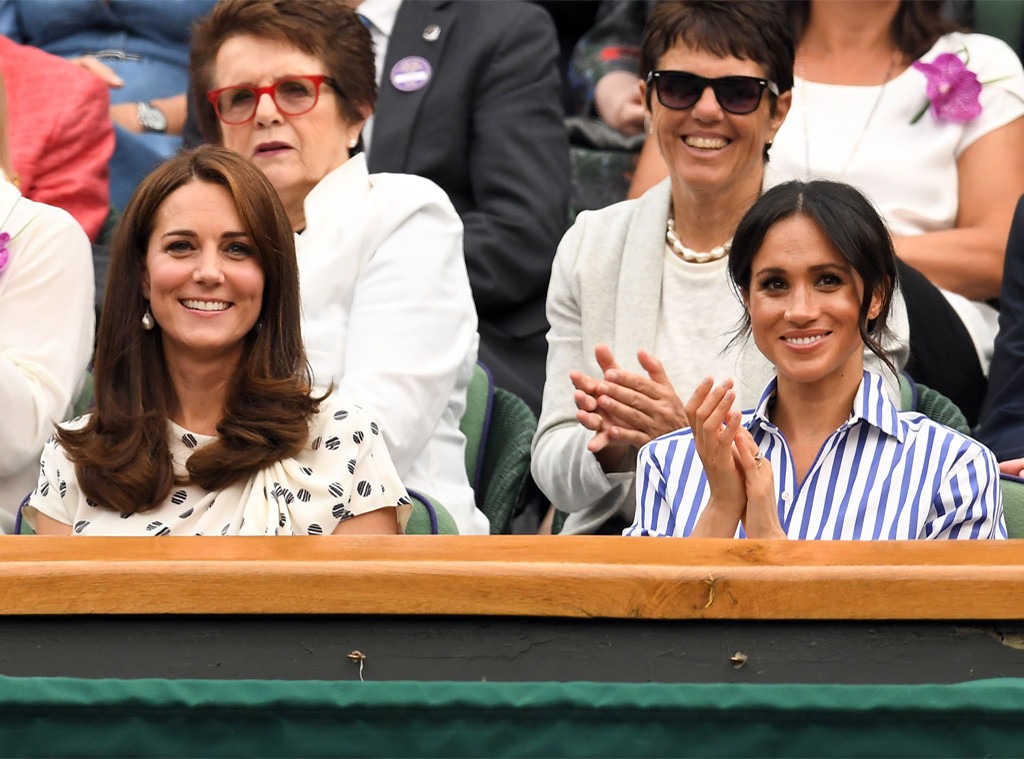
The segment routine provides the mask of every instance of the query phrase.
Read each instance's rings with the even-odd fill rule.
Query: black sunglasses
[[[708,78],[682,71],[662,70],[649,72],[647,79],[647,87],[654,86],[660,103],[667,108],[675,110],[685,110],[694,106],[702,95],[706,87],[711,86],[718,104],[727,112],[738,115],[748,114],[756,110],[760,103],[762,94],[766,88],[777,97],[780,93],[775,82],[761,78],[746,76],[729,76],[717,78]]]

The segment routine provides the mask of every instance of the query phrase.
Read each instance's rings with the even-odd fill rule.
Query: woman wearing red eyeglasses
[[[532,471],[539,486],[558,508],[570,512],[563,531],[619,533],[633,521],[636,450],[657,436],[689,425],[682,401],[704,377],[732,378],[738,408],[752,408],[772,373],[769,363],[750,342],[730,349],[727,345],[744,312],[729,283],[725,264],[738,221],[767,187],[780,181],[768,172],[767,153],[791,106],[794,44],[786,17],[772,2],[658,2],[649,16],[640,54],[646,81],[640,86],[651,133],[668,167],[669,178],[637,199],[579,216],[558,249],[548,296],[549,348],[543,409],[533,447]],[[905,334],[902,300],[896,299],[892,324],[897,335]]]
[[[242,154],[262,170],[280,195],[296,236],[302,302],[304,342],[317,384],[333,384],[375,414],[404,485],[440,500],[465,533],[488,533],[488,521],[476,507],[464,464],[465,440],[458,427],[478,350],[477,319],[463,255],[463,226],[446,194],[429,180],[398,174],[369,175],[363,154],[352,154],[376,100],[374,55],[369,31],[342,0],[223,0],[193,29],[191,75],[198,118],[205,138]]]

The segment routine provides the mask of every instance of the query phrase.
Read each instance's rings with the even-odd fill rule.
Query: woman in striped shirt
[[[863,369],[864,345],[888,363],[880,345],[897,276],[891,238],[877,212],[857,190],[836,182],[788,182],[765,193],[739,224],[729,258],[729,272],[746,309],[738,340],[751,331],[756,345],[777,371],[754,411],[739,413],[730,379],[715,385],[711,377],[700,383],[685,407],[693,427],[652,440],[639,453],[636,520],[624,534],[811,539],[1005,538],[996,459],[984,446],[915,412],[899,412],[884,392],[881,377]]]

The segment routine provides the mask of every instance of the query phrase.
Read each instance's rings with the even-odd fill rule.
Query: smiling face
[[[755,188],[759,193],[764,162],[763,153],[765,144],[771,142],[789,110],[791,92],[779,95],[773,115],[768,92],[763,93],[758,108],[751,113],[738,115],[725,111],[717,101],[712,88],[707,86],[695,105],[685,110],[674,110],[662,106],[655,91],[650,93],[649,119],[660,150],[674,184],[699,192],[728,192],[732,187]],[[723,57],[679,43],[670,49],[657,61],[656,70],[683,71],[709,78],[740,76],[767,78],[765,67],[751,60]]]
[[[253,244],[240,219],[232,197],[223,186],[194,180],[178,188],[159,206],[147,250],[143,294],[149,301],[153,317],[161,329],[163,349],[169,367],[187,362],[218,360],[234,368],[242,358],[245,338],[260,318],[264,285],[264,275]]]
[[[781,389],[787,383],[815,384],[827,388],[859,383],[863,370],[863,342],[859,328],[864,288],[863,281],[850,264],[833,246],[815,223],[806,216],[797,215],[783,219],[772,226],[753,260],[750,290],[744,297],[749,313],[754,341],[764,356],[775,365]],[[881,309],[882,295],[875,292],[868,310],[868,320],[877,317]]]
[[[312,110],[297,116],[282,114],[270,95],[260,97],[254,118],[246,124],[236,125],[220,124],[223,145],[251,160],[263,171],[277,191],[295,228],[302,227],[304,198],[325,175],[343,164],[349,158],[349,146],[357,140],[364,121],[352,122],[342,117],[337,93],[325,82],[320,88],[319,98]],[[328,74],[322,61],[285,42],[247,35],[237,35],[225,40],[217,53],[214,71],[214,89],[235,85],[266,86],[290,76]]]

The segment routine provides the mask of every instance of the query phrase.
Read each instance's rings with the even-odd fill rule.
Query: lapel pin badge
[[[427,41],[430,42],[436,41],[440,37],[441,31],[440,27],[436,24],[432,23],[425,27],[422,34],[422,38]]]
[[[397,89],[404,92],[412,92],[420,89],[427,85],[431,76],[432,70],[428,60],[418,56],[410,56],[402,59],[395,63],[390,72],[390,82]]]

